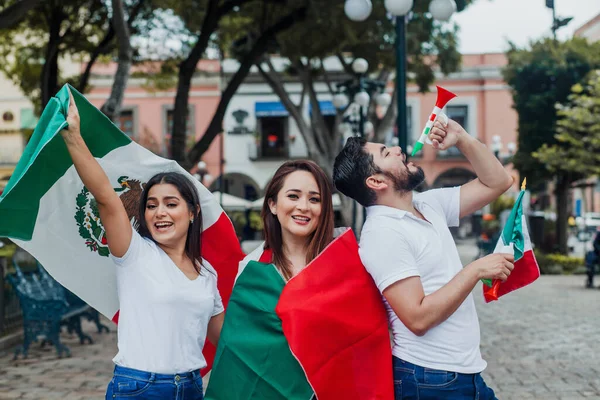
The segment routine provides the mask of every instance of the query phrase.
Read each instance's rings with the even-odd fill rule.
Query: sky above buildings
[[[460,27],[460,50],[462,54],[501,52],[508,48],[508,39],[521,47],[526,46],[531,40],[535,40],[545,36],[551,36],[552,10],[545,7],[545,0],[477,0],[463,12],[455,14],[452,18]],[[574,17],[570,23],[557,31],[557,37],[562,40],[567,39],[572,36],[575,30],[600,13],[600,0],[555,0],[555,5],[557,17]]]

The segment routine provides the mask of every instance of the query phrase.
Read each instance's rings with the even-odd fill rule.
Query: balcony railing
[[[252,143],[248,143],[248,158],[252,161],[277,161],[286,160],[290,159],[288,147],[279,151],[274,151],[270,149],[266,152],[260,144]]]

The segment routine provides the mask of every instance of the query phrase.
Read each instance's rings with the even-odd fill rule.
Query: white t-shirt
[[[119,366],[155,373],[172,374],[187,372],[200,369],[207,365],[202,353],[207,333],[207,328],[210,318],[224,311],[222,301],[217,288],[217,273],[210,264],[204,260],[200,275],[194,280],[190,280],[158,245],[149,239],[143,238],[134,230],[129,248],[123,258],[111,257],[117,265],[117,282],[120,310],[118,328],[118,353],[113,360]]]
[[[359,252],[363,263],[382,292],[393,283],[412,276],[420,276],[425,295],[431,294],[449,282],[462,268],[462,263],[448,226],[459,226],[460,187],[428,190],[413,197],[413,205],[428,221],[423,220],[408,212],[385,206],[367,207],[367,219],[361,233]],[[472,294],[470,294],[457,310],[449,318],[420,337],[412,333],[400,320],[386,301],[385,302],[394,338],[393,355],[406,361],[423,367],[462,373],[480,373],[487,365],[480,355],[480,328]]]

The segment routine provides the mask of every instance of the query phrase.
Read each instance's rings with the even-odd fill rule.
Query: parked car
[[[594,212],[587,212],[589,213],[584,213],[582,217],[577,217],[577,224],[582,230],[591,231],[595,231],[600,225],[600,213]]]

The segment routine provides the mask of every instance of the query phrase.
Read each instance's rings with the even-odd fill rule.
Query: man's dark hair
[[[366,185],[366,179],[370,176],[377,173],[381,173],[381,171],[374,163],[373,156],[364,149],[366,142],[365,138],[354,137],[350,137],[342,150],[337,156],[334,163],[333,176],[334,185],[340,192],[349,197],[354,199],[362,205],[366,207],[375,204],[376,200],[376,193]]]

